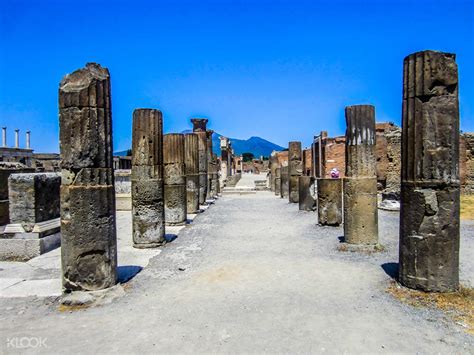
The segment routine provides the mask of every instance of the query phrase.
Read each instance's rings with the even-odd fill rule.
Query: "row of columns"
[[[2,148],[8,148],[7,143],[7,127],[2,127]],[[19,134],[20,130],[19,129],[15,129],[15,144],[14,148],[20,148],[20,141]],[[31,131],[26,131],[26,144],[25,149],[30,149],[31,145]]]
[[[459,208],[460,191],[459,168],[459,127],[458,74],[454,54],[431,51],[425,51],[412,54],[405,58],[403,73],[402,153],[400,230],[399,247],[399,281],[407,287],[429,291],[443,292],[454,291],[459,288]],[[316,178],[302,175],[301,158],[301,143],[289,142],[287,166],[279,163],[275,153],[270,158],[270,185],[275,194],[288,199],[290,203],[299,202],[300,209],[311,210],[316,196],[319,224],[337,226],[344,222],[344,242],[353,245],[375,245],[379,244],[378,225],[377,190],[375,144],[375,107],[370,105],[347,106],[345,110],[346,126],[346,176],[342,178]],[[321,173],[321,168],[313,166],[313,173]]]
[[[88,63],[85,67],[65,76],[59,87],[59,108],[62,181],[61,188],[62,276],[64,292],[100,290],[114,285],[117,281],[117,248],[113,162],[112,122],[110,98],[110,75],[108,70],[95,63]],[[199,213],[201,204],[206,204],[206,198],[215,197],[219,189],[217,159],[212,150],[212,131],[206,129],[207,119],[192,119],[193,134],[163,134],[163,115],[158,109],[137,109],[133,112],[132,135],[132,230],[133,246],[137,248],[152,248],[165,244],[165,225],[182,225],[187,223],[187,213]]]

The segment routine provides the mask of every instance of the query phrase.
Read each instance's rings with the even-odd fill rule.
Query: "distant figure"
[[[335,179],[340,177],[340,173],[338,169],[337,168],[333,168],[330,173],[331,177],[331,178]]]

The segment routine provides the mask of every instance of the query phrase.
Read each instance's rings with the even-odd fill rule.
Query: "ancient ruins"
[[[300,261],[285,259],[295,250],[316,265],[330,265],[326,255],[337,259],[334,268],[353,268],[378,285],[442,293],[459,291],[466,279],[460,278],[460,195],[474,193],[474,134],[459,131],[458,70],[454,54],[425,50],[406,56],[403,65],[402,128],[390,122],[376,122],[375,107],[368,104],[345,106],[346,131],[344,136],[330,137],[326,131],[310,136],[310,145],[305,148],[300,141],[290,140],[287,148],[256,158],[234,148],[232,141],[209,128],[208,118],[191,118],[192,131],[163,133],[163,123],[166,118],[157,108],[138,108],[133,111],[130,127],[132,147],[128,155],[113,156],[110,70],[93,62],[65,76],[59,84],[60,155],[34,154],[30,144],[31,132],[27,131],[25,148],[19,148],[19,130],[15,130],[15,147],[7,147],[7,128],[3,128],[0,168],[0,260],[25,263],[60,248],[61,285],[55,285],[65,306],[82,306],[107,299],[107,304],[136,291],[121,287],[150,265],[155,269],[133,284],[138,289],[152,279],[151,294],[159,308],[164,302],[160,297],[170,279],[184,280],[197,267],[204,267],[185,287],[203,290],[202,298],[212,299],[213,292],[226,292],[226,301],[242,291],[239,286],[258,274],[243,308],[253,306],[254,298],[281,297],[279,293],[269,296],[265,287],[272,282],[292,281],[291,293],[295,303],[302,302],[314,291],[296,276]],[[330,278],[324,299],[343,298],[351,292],[334,290],[333,270],[312,268],[304,272],[306,279]],[[217,251],[223,254],[224,265],[218,269],[207,259],[199,265],[189,256],[193,253],[209,253]],[[180,308],[193,304],[189,312],[213,312],[195,305],[195,295],[184,290],[173,300]],[[267,248],[271,249],[271,256],[262,264],[247,264],[247,259]],[[373,302],[367,294],[357,289],[356,276],[344,274],[340,283],[352,283],[351,290]],[[228,237],[233,250],[224,250],[219,241]],[[384,240],[400,254],[385,254]],[[236,223],[231,229],[220,228],[234,219]],[[263,249],[245,249],[247,243],[253,243]],[[375,265],[378,271],[375,276],[365,271]],[[324,253],[325,257],[314,261],[316,253]],[[241,258],[241,264],[232,264],[232,258]],[[267,208],[267,214],[262,218],[261,208]],[[174,323],[174,315],[165,322]]]
[[[459,256],[460,236],[459,215],[460,211],[459,150],[459,114],[458,91],[458,71],[454,54],[430,51],[425,51],[409,55],[404,61],[403,96],[401,202],[400,221],[400,282],[408,287],[430,291],[444,292],[457,290],[459,286]]]

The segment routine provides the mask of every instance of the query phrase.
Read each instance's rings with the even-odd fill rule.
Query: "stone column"
[[[187,197],[186,186],[185,161],[185,155],[184,134],[166,134],[164,137],[163,149],[164,159],[164,180],[165,214],[165,221],[166,225],[184,225],[187,220]]]
[[[299,176],[301,176],[303,172],[302,151],[301,146],[301,142],[289,142],[288,162],[289,174],[289,203],[298,203],[299,199],[299,190],[298,186]]]
[[[193,124],[193,132],[198,135],[199,162],[199,182],[200,186],[199,195],[199,200],[200,204],[206,204],[207,188],[208,158],[207,149],[207,138],[206,127],[208,120],[204,119],[193,118],[191,121]]]
[[[2,147],[7,147],[7,127],[2,127]]]
[[[316,201],[315,199],[316,195],[315,190],[315,178],[310,176],[300,176],[298,185],[299,191],[299,210],[310,211],[314,211],[316,205]]]
[[[317,191],[318,213],[318,223],[322,225],[339,226],[342,222],[342,183],[341,179],[321,178],[317,180]]]
[[[214,131],[212,130],[206,130],[207,136],[207,164],[208,168],[207,169],[207,190],[206,199],[210,199],[213,198],[212,183],[214,170],[212,144],[212,136]]]
[[[288,185],[289,177],[288,170],[289,170],[288,166],[282,166],[280,172],[280,194],[281,198],[288,198],[289,194],[289,183]]]
[[[31,147],[31,133],[32,132],[28,131],[26,133],[26,149],[30,149]]]
[[[280,196],[281,192],[281,167],[277,167],[275,170],[275,188],[274,192],[276,196]]]
[[[108,70],[95,63],[88,63],[85,67],[65,76],[59,85],[59,109],[61,165],[62,173],[61,196],[61,248],[63,291],[68,292],[78,290],[100,290],[114,285],[117,280],[117,250],[113,162],[112,125],[110,91],[110,76]]]
[[[276,185],[275,181],[276,177],[276,170],[278,167],[278,159],[276,155],[276,152],[272,152],[270,158],[270,189],[271,191],[275,191]]]
[[[459,114],[458,91],[458,72],[454,54],[431,51],[424,51],[409,55],[404,61],[402,132],[402,159],[399,267],[399,279],[402,284],[410,288],[427,291],[448,292],[457,290],[459,286],[460,201],[459,158]]]
[[[132,154],[132,170],[131,175],[133,242],[133,246],[137,248],[152,248],[166,243],[165,237],[164,192],[163,167],[163,147],[162,114],[159,110],[151,109],[136,109],[133,113]]]
[[[15,129],[15,148],[19,148],[19,129]]]
[[[345,242],[352,244],[374,245],[378,243],[378,222],[377,187],[375,144],[375,107],[370,105],[347,106],[345,110],[346,122],[346,141],[345,146],[346,176],[343,180],[344,200],[344,234]]]
[[[198,139],[198,135],[193,133],[185,135],[185,158],[187,201],[187,212],[191,214],[197,213],[200,211],[199,200],[199,162]]]

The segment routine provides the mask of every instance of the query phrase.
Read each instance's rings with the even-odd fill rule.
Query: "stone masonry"
[[[36,224],[55,219],[60,217],[60,195],[61,175],[58,173],[27,173],[23,174],[11,174],[8,181],[9,192],[10,223],[21,225],[25,232],[31,232]]]
[[[344,216],[344,232],[345,242],[352,244],[370,244],[374,245],[378,243],[378,221],[376,164],[375,143],[376,139],[375,124],[375,107],[370,105],[347,106],[345,110],[346,122],[346,147],[345,151],[346,157],[346,176],[343,180]]]
[[[402,171],[399,258],[399,279],[402,284],[410,288],[427,291],[444,292],[456,291],[459,287],[460,200],[459,163],[459,114],[458,91],[458,72],[454,54],[431,51],[424,51],[409,55],[404,59],[402,145]]]
[[[187,208],[187,212],[191,214],[198,213],[200,209],[199,202],[199,162],[198,139],[198,135],[193,133],[185,134],[185,164],[186,178]]]
[[[322,225],[339,226],[342,222],[342,179],[330,179],[322,178],[317,180],[317,193],[318,223]]]
[[[204,119],[194,118],[190,120],[193,124],[193,132],[198,135],[199,157],[199,182],[200,186],[199,195],[199,200],[200,204],[206,204],[207,188],[208,161],[207,146],[207,136],[206,127],[208,120]]]
[[[65,76],[59,87],[60,146],[62,175],[61,196],[61,245],[63,288],[65,292],[77,290],[100,290],[114,285],[117,280],[117,252],[114,181],[112,148],[112,124],[109,70],[94,63],[88,63],[85,67]]]
[[[289,176],[289,203],[298,203],[299,199],[299,190],[298,186],[299,178],[303,173],[303,166],[302,155],[301,142],[289,142],[288,160]]]
[[[165,243],[164,210],[164,189],[163,166],[163,128],[162,114],[159,110],[151,109],[136,109],[133,114],[132,151],[132,175],[131,179],[132,205],[133,245],[137,248],[153,248]]]
[[[187,218],[187,199],[186,184],[185,161],[185,155],[184,134],[165,134],[163,145],[164,163],[165,219],[166,225],[185,225]]]

